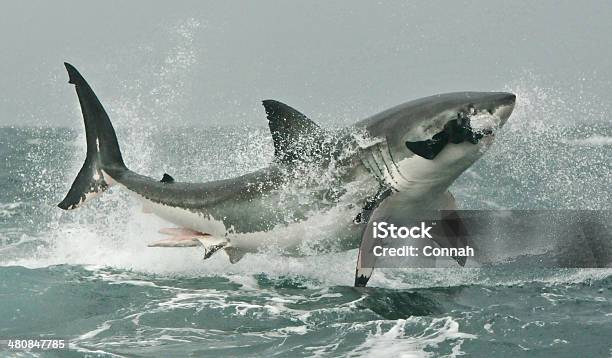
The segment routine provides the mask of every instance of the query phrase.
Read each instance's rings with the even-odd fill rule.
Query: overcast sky
[[[521,83],[525,86],[557,86],[571,89],[575,82],[597,101],[611,103],[612,55],[612,1],[495,1],[463,1],[400,2],[352,1],[193,1],[70,1],[4,1],[0,13],[0,125],[81,126],[75,118],[78,108],[73,88],[68,85],[62,62],[69,61],[78,68],[96,91],[115,122],[134,120],[181,125],[266,124],[261,99],[273,98],[286,102],[325,124],[352,122],[404,101],[436,93],[464,90],[503,90]]]

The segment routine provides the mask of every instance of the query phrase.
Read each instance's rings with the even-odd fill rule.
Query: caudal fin
[[[72,65],[65,63],[70,83],[75,85],[84,120],[87,145],[87,152],[85,161],[64,200],[57,206],[65,210],[75,209],[92,197],[105,191],[110,185],[109,178],[118,176],[127,170],[122,158],[114,129],[106,112],[92,89],[78,71]]]

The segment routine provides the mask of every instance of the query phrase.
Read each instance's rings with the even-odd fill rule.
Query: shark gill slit
[[[399,187],[399,184],[389,166],[387,162],[388,161],[384,154],[383,148],[383,143],[378,143],[377,148],[380,154],[380,156],[386,169],[388,176],[391,182],[391,186],[395,188]]]
[[[398,174],[404,182],[409,182],[408,178],[405,177],[402,173],[396,162],[393,157],[392,153],[388,145],[387,144],[386,148],[389,155],[390,160],[397,171]]]
[[[360,156],[364,165],[373,176],[379,180],[383,179],[382,178],[382,173],[378,167],[377,163],[375,161],[371,152],[371,150],[367,150],[364,154]],[[374,169],[378,169],[378,173],[376,170]],[[369,162],[373,162],[373,164],[371,163]]]

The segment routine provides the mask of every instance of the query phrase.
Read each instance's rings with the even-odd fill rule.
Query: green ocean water
[[[170,357],[175,356],[340,356],[419,357],[424,356],[603,357],[612,355],[612,269],[531,269],[511,268],[481,269],[377,270],[366,289],[352,288],[356,251],[323,252],[307,257],[286,257],[273,254],[250,254],[234,266],[221,254],[203,262],[198,249],[151,249],[145,244],[159,238],[158,229],[168,224],[142,211],[128,195],[115,188],[82,209],[66,213],[54,206],[61,200],[84,159],[84,137],[78,128],[0,128],[0,340],[18,337],[57,337],[69,340],[69,350],[20,352],[20,356]],[[532,95],[529,102],[519,93],[519,106],[489,152],[450,188],[463,209],[612,209],[612,129],[607,121],[569,119],[559,110],[537,106],[540,97]],[[204,181],[237,175],[265,166],[274,153],[266,128],[225,127],[209,128],[146,127],[146,120],[115,119],[125,161],[135,171],[156,177],[166,172],[181,180]],[[335,219],[321,215],[321,225]],[[0,356],[14,356],[18,353],[3,351]]]

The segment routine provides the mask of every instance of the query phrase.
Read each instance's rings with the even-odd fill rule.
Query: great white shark
[[[367,236],[367,224],[381,217],[412,217],[424,211],[454,209],[454,200],[448,189],[455,179],[483,155],[493,142],[496,130],[505,124],[514,108],[515,94],[501,92],[460,92],[441,94],[406,102],[339,130],[327,130],[320,127],[302,113],[278,101],[263,100],[274,145],[274,161],[265,168],[237,177],[201,183],[178,182],[167,173],[159,180],[132,172],[124,163],[115,131],[104,108],[88,83],[72,65],[65,63],[70,83],[75,85],[84,120],[87,145],[86,159],[64,200],[57,205],[64,210],[75,209],[115,184],[128,190],[143,204],[144,209],[178,226],[159,230],[169,238],[148,245],[160,247],[180,247],[203,246],[206,259],[219,250],[225,251],[233,264],[248,252],[256,252],[263,246],[271,243],[283,249],[294,250],[302,244],[302,235],[277,235],[292,225],[304,225],[306,231],[322,215],[334,215],[339,218],[332,228],[319,236],[343,242],[342,248],[358,248],[361,238]],[[360,251],[355,276],[355,286],[366,286],[374,267],[362,267]],[[466,258],[455,258],[462,266]]]

